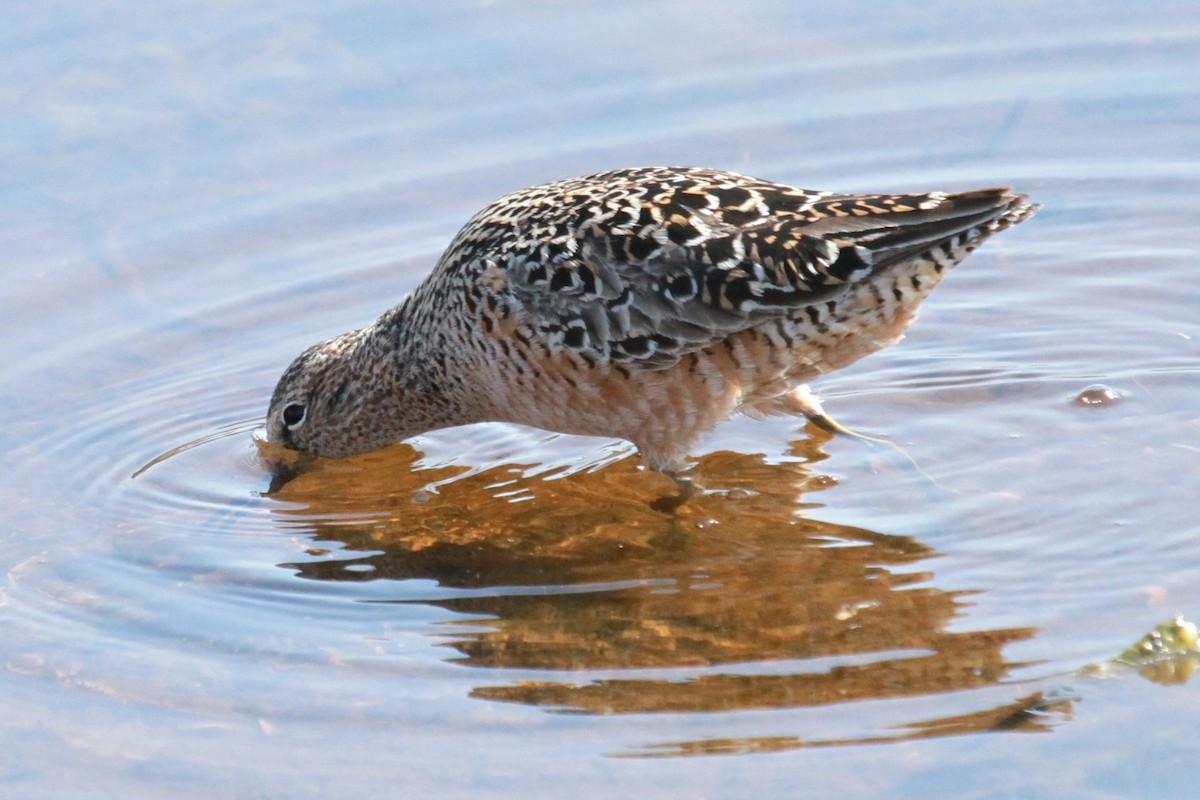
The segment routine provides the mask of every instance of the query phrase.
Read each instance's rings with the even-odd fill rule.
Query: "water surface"
[[[195,4],[182,11],[109,2],[23,11],[6,32],[0,82],[4,282],[0,302],[6,477],[0,484],[4,582],[0,587],[0,789],[15,797],[241,796],[644,797],[1177,797],[1194,787],[1196,683],[1157,684],[1130,670],[1106,681],[1080,675],[1177,612],[1200,617],[1200,288],[1194,202],[1200,179],[1200,19],[1189,3],[1054,5],[1018,2],[987,9],[943,3],[870,10],[782,3],[691,3]],[[613,167],[660,163],[714,166],[815,188],[862,191],[1014,185],[1045,205],[1035,219],[991,241],[944,282],[902,344],[818,382],[827,407],[842,423],[897,442],[907,455],[784,421],[735,419],[713,432],[697,455],[710,492],[670,516],[650,507],[671,484],[643,470],[629,445],[490,424],[441,433],[305,474],[275,492],[252,438],[278,374],[309,343],[367,323],[419,282],[461,223],[488,200],[524,185]],[[1114,399],[1093,405],[1074,399],[1098,384]]]

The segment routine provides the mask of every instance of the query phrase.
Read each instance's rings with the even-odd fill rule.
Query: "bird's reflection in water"
[[[304,527],[318,540],[335,541],[364,556],[283,564],[306,578],[336,581],[427,579],[462,591],[449,598],[423,601],[465,615],[462,624],[450,623],[441,635],[463,665],[521,670],[511,683],[476,687],[476,697],[581,713],[692,712],[815,706],[862,700],[919,696],[995,685],[1016,666],[1002,655],[1005,645],[1031,636],[1032,630],[949,631],[963,594],[935,588],[924,564],[936,553],[916,540],[808,518],[809,499],[832,482],[812,466],[822,459],[823,433],[794,444],[794,460],[768,464],[760,456],[723,453],[706,456],[699,469],[711,488],[668,515],[652,509],[653,500],[673,490],[670,479],[641,470],[633,458],[555,478],[525,476],[527,468],[507,464],[464,474],[462,469],[415,469],[413,451],[401,448],[300,475],[277,492],[289,528]],[[999,719],[1012,719],[1011,694],[1003,706],[966,718],[920,721],[904,735],[923,736],[1000,728]],[[687,743],[671,746],[677,755],[687,752]]]

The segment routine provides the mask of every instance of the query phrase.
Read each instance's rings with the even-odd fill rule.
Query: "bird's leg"
[[[830,433],[844,435],[891,448],[897,452],[914,467],[919,474],[939,488],[946,488],[934,478],[925,472],[914,458],[901,446],[887,439],[862,434],[845,427],[827,415],[818,400],[806,385],[800,385],[785,396],[785,407],[793,413],[801,414],[818,427]]]
[[[820,402],[806,384],[796,387],[782,399],[786,409],[791,413],[804,416],[816,426],[830,433],[844,435],[878,443],[892,444],[887,441],[856,432],[842,425],[826,414]]]
[[[703,492],[703,488],[694,478],[690,477],[680,470],[664,470],[663,474],[671,478],[675,485],[676,494],[658,498],[650,503],[654,510],[669,514],[673,514],[685,503],[691,498]]]

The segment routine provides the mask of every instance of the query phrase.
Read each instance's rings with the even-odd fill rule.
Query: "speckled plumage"
[[[635,443],[650,468],[675,470],[699,435],[733,412],[820,414],[820,408],[803,383],[895,342],[912,320],[918,305],[946,272],[991,235],[1026,219],[1037,207],[1002,188],[952,194],[847,195],[803,190],[726,172],[685,168],[641,168],[609,172],[529,188],[495,200],[466,223],[429,276],[407,297],[369,326],[320,343],[301,354],[280,378],[267,417],[267,438],[288,447],[333,458],[371,450],[431,429],[481,421],[510,421],[558,431],[625,438]]]

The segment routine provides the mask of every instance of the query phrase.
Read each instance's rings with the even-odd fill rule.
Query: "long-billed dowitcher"
[[[425,281],[372,324],[309,347],[284,372],[272,396],[267,419],[267,440],[307,453],[336,458],[376,449],[429,430],[482,421],[508,421],[561,432],[624,438],[635,443],[649,468],[676,472],[699,435],[736,410],[756,416],[787,412],[829,422],[804,383],[895,342],[914,318],[916,309],[945,273],[990,236],[1028,218],[1037,207],[1006,188],[949,193],[850,195],[799,189],[727,172],[690,168],[639,168],[614,171],[528,188],[496,200],[467,221]]]

